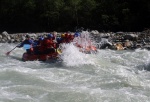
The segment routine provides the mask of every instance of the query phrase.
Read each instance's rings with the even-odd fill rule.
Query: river
[[[17,45],[15,44],[0,43],[0,102],[150,102],[150,52],[147,50],[142,50],[138,49],[134,51],[127,51],[103,50],[98,50],[98,54],[84,54],[78,51],[73,45],[69,44],[65,50],[61,56],[60,54],[60,60],[56,61],[41,62],[39,61],[30,61],[24,62],[20,60],[24,51],[22,48],[17,48],[11,52],[9,56],[7,56],[4,54],[14,48]]]

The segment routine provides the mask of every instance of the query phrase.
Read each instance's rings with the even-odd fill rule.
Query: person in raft
[[[16,47],[20,48],[23,47],[26,51],[26,53],[31,54],[33,53],[33,47],[32,49],[33,42],[28,34],[27,36],[26,34],[25,38],[26,38],[21,44]]]
[[[40,52],[42,52],[42,54],[50,54],[55,53],[56,45],[56,44],[53,40],[53,35],[52,34],[48,34],[47,36],[48,37],[44,39],[41,43],[39,47]]]

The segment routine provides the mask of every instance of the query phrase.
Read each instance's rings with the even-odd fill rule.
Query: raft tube
[[[23,53],[22,57],[22,61],[37,61],[35,60],[41,61],[45,61],[55,58],[57,58],[58,54],[59,53],[47,54],[37,55],[31,54],[27,54],[26,52],[24,53]]]

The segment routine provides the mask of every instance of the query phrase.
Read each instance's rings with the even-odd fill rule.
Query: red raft
[[[45,61],[56,58],[58,57],[58,53],[48,54],[34,55],[36,54],[28,54],[25,52],[22,56],[22,61],[37,61],[35,60],[41,61]]]

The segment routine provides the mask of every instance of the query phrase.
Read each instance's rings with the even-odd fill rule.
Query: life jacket
[[[33,43],[33,41],[29,39],[27,39],[23,41],[19,46],[19,47],[23,47],[24,44],[27,44],[32,45]]]
[[[40,52],[44,52],[45,48],[46,50],[45,45],[46,47],[45,43],[45,39],[43,40],[41,40],[39,44],[39,48],[38,48]]]
[[[52,40],[55,40],[56,38],[54,34],[53,35]]]
[[[62,39],[61,42],[62,43],[66,43],[66,39],[64,38],[60,38]]]
[[[49,39],[48,38],[44,39],[41,43],[41,44],[39,48],[40,51],[45,51],[47,49],[52,48],[56,48],[56,44],[54,43],[52,39]]]
[[[71,42],[71,38],[70,34],[66,33],[65,35],[65,39],[66,43],[70,43]]]
[[[23,47],[26,51],[27,53],[32,54],[33,52],[33,43],[34,45],[33,40],[29,39],[27,39],[23,41],[19,46],[19,47]]]

